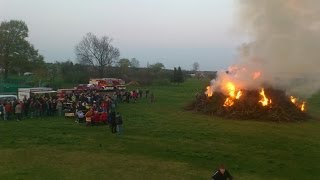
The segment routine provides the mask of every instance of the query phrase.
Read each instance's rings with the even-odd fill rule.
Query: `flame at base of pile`
[[[255,90],[247,90],[235,91],[231,94],[226,95],[220,92],[215,92],[209,97],[205,93],[197,96],[195,101],[190,104],[186,109],[194,110],[206,113],[212,115],[235,119],[251,119],[256,120],[279,121],[302,121],[308,119],[308,115],[305,111],[305,102],[301,103],[302,104],[297,103],[297,99],[294,100],[294,97],[288,97],[284,91],[271,88],[265,88],[267,89]]]

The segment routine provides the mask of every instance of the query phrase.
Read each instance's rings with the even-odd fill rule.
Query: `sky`
[[[201,70],[211,71],[225,69],[234,62],[237,54],[237,47],[242,43],[243,38],[233,30],[235,5],[234,0],[53,0],[0,0],[0,21],[23,20],[29,28],[29,40],[44,57],[46,62],[64,61],[69,60],[77,62],[73,48],[78,44],[86,33],[91,32],[99,37],[106,36],[113,38],[113,45],[120,49],[120,58],[136,58],[142,67],[158,62],[163,63],[168,70],[180,66],[186,70],[191,70],[193,62],[198,62]]]

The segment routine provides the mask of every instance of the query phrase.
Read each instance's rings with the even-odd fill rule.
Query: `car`
[[[0,95],[0,104],[1,102],[10,101],[16,101],[17,100],[17,96],[15,95]]]

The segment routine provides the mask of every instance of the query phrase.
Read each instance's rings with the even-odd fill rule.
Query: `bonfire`
[[[265,82],[263,87],[262,83],[257,83],[261,87],[248,88],[247,87],[239,84],[247,84],[240,81],[228,73],[226,73],[223,77],[218,77],[219,81],[213,81],[211,85],[206,87],[205,91],[201,94],[197,95],[196,99],[188,106],[188,109],[203,112],[212,115],[235,119],[248,119],[257,120],[280,121],[300,121],[305,120],[309,117],[306,112],[306,102],[286,93],[285,90],[277,89],[266,83]],[[261,72],[252,72],[252,83],[261,76]]]

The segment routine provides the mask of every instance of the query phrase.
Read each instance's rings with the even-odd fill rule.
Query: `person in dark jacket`
[[[222,164],[220,165],[219,166],[218,170],[215,171],[212,176],[212,180],[232,180],[234,179],[228,170],[226,170],[224,165]]]
[[[116,114],[116,126],[117,134],[120,134],[118,135],[122,134],[122,126],[123,122],[122,117],[118,111]]]
[[[110,125],[111,131],[112,133],[116,133],[116,115],[115,111],[111,111],[110,116]]]

